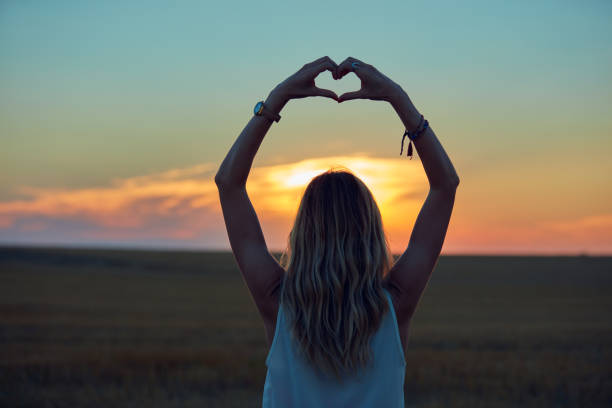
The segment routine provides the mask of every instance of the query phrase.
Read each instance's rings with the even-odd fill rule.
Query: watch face
[[[261,101],[255,105],[254,112],[256,115],[260,115],[262,110],[263,110],[263,102]]]

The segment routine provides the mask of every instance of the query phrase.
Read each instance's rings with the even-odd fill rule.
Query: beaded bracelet
[[[403,149],[404,140],[407,135],[410,141],[409,146],[407,152],[407,156],[412,160],[412,154],[413,150],[412,145],[412,141],[416,140],[428,127],[429,123],[426,119],[425,121],[423,115],[420,115],[419,123],[415,130],[412,133],[407,130],[406,129],[403,135],[401,148],[400,155],[401,156]],[[422,129],[421,127],[422,123],[423,124]],[[424,124],[423,123],[424,119]]]

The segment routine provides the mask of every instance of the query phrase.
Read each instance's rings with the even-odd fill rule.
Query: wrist
[[[277,113],[279,113],[290,99],[282,89],[275,87],[269,94],[267,98],[264,103],[271,110]]]
[[[392,96],[389,100],[389,102],[405,124],[407,130],[411,130],[415,129],[418,125],[420,120],[420,114],[410,99],[406,92],[399,88],[399,91]]]
[[[388,102],[395,107],[405,102],[409,98],[406,92],[398,84],[394,84],[388,93],[387,102]]]

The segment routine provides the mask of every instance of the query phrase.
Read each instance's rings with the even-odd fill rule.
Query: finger
[[[337,68],[338,68],[338,64],[329,57],[325,56],[323,60],[324,61],[323,63],[325,67],[324,69],[329,70],[331,73],[333,78],[336,79],[335,77]],[[319,73],[321,72],[323,71],[319,71]]]
[[[356,72],[368,65],[353,57],[349,57],[343,61],[338,67],[336,75],[338,80],[350,72],[355,72],[356,75],[360,77],[360,73]],[[352,67],[352,62],[357,62],[361,66],[356,69]]]
[[[330,90],[329,90],[316,87],[314,89],[313,96],[320,96],[330,98],[334,100],[338,101],[339,99],[336,93]]]
[[[318,58],[318,59],[304,65],[309,68],[316,67],[327,61],[332,63],[332,64],[336,65],[334,61],[329,58],[329,56],[323,56],[325,57]]]
[[[312,75],[315,77],[322,72],[326,70],[330,71],[334,79],[336,79],[335,76],[337,65],[334,61],[330,58],[326,56],[318,60],[319,61],[313,67]]]
[[[329,58],[328,56],[323,56],[325,57],[321,57],[311,62],[312,66],[313,65],[317,64]]]
[[[337,66],[331,59],[327,60],[324,60],[314,67],[314,74],[316,75],[326,70],[331,71],[332,75],[333,76],[336,70]]]
[[[336,75],[337,79],[339,79],[346,75],[347,73],[351,72],[351,57],[349,57],[343,61],[338,67],[336,71]]]
[[[365,98],[365,94],[362,89],[357,91],[349,92],[343,94],[339,96],[338,101],[339,103],[344,101],[356,99],[361,99]]]

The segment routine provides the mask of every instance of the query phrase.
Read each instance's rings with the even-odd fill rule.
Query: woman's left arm
[[[283,277],[284,270],[270,253],[267,247],[258,218],[246,191],[246,182],[255,156],[264,137],[273,122],[265,116],[254,115],[237,138],[221,165],[215,177],[231,248],[243,276],[264,321],[272,321],[276,318],[275,313],[277,309],[277,289]],[[305,65],[295,74],[288,78],[271,91],[265,102],[267,108],[278,113],[290,99],[312,96],[324,96],[337,100],[336,94],[329,90],[317,88],[314,80],[321,71],[330,70],[335,78],[337,65],[328,57],[324,57]]]

